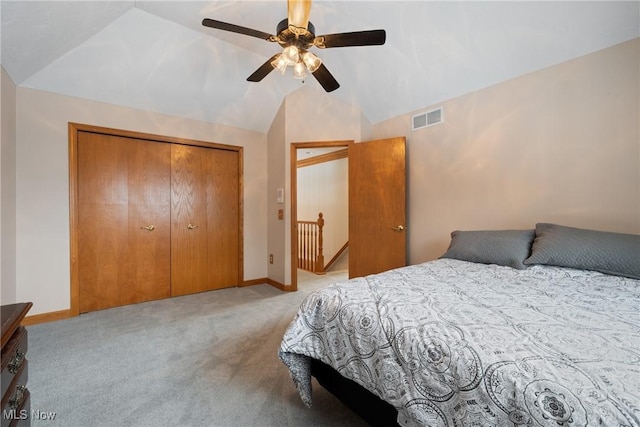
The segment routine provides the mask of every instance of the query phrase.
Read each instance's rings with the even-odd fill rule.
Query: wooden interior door
[[[174,144],[171,151],[172,156],[172,171],[171,190],[172,194],[171,259],[172,295],[176,296],[239,285],[239,249],[240,245],[239,228],[239,153],[235,151]]]
[[[82,131],[78,133],[77,158],[78,214],[77,222],[78,238],[78,261],[79,311],[84,312],[168,297],[170,293],[170,228],[170,146],[137,139]]]
[[[406,194],[405,137],[393,138],[352,144],[349,153],[349,278],[358,277],[376,273],[406,265]]]

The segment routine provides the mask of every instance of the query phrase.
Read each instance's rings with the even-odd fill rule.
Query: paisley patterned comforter
[[[289,368],[303,400],[311,405],[309,358],[319,359],[396,407],[400,425],[443,426],[640,426],[640,281],[581,270],[536,265],[524,270],[449,259],[439,260],[334,284],[313,293],[306,298],[284,336],[279,354]]]

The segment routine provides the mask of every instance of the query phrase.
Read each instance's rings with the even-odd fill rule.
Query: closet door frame
[[[224,150],[237,152],[239,165],[238,188],[238,205],[239,209],[238,228],[239,241],[238,246],[238,287],[244,284],[243,273],[244,268],[243,255],[243,147],[225,144],[159,135],[69,122],[68,126],[69,142],[68,152],[69,156],[69,175],[70,231],[70,316],[76,316],[80,315],[80,295],[78,251],[79,245],[78,220],[79,216],[78,193],[78,160],[77,156],[79,132],[88,132],[162,143],[178,144]]]

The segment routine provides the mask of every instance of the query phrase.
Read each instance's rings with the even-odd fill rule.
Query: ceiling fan
[[[315,36],[315,26],[308,20],[311,7],[311,0],[288,0],[288,17],[280,22],[277,26],[275,35],[260,31],[207,18],[203,20],[202,25],[212,28],[255,37],[279,44],[283,48],[282,52],[274,55],[246,79],[251,82],[259,82],[273,70],[277,69],[284,74],[288,66],[293,67],[293,76],[299,79],[306,77],[306,73],[310,72],[327,92],[335,91],[340,85],[318,57],[308,50],[313,47],[326,48],[357,46],[384,45],[386,38],[386,33],[383,29],[330,34]]]

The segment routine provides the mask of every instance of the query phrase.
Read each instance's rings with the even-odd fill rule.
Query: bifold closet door
[[[77,164],[78,200],[78,273],[80,312],[84,312],[170,297],[170,158],[170,145],[131,138],[82,131],[78,133]]]
[[[240,164],[238,151],[174,144],[171,148],[171,201],[171,296],[182,295],[239,285],[239,238],[240,234],[239,221],[239,172]]]

